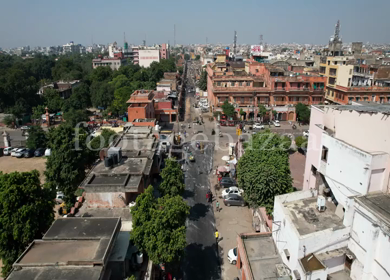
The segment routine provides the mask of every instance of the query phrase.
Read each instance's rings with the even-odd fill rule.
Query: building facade
[[[225,100],[234,105],[238,114],[242,109],[246,114],[246,119],[257,119],[258,107],[261,104],[271,111],[276,111],[275,119],[294,121],[296,117],[294,105],[301,103],[308,105],[315,104],[321,104],[324,100],[325,78],[317,75],[312,75],[296,73],[267,63],[257,62],[254,58],[245,62],[228,62],[224,55],[218,55],[216,62],[207,64],[206,70],[208,74],[208,95],[209,102],[215,111],[221,111],[221,107]]]
[[[92,60],[93,68],[94,69],[100,66],[108,66],[113,70],[117,70],[123,65],[127,65],[127,59],[123,58],[119,56],[120,57],[108,58],[100,58],[94,59]]]
[[[160,50],[156,48],[152,49],[139,49],[138,52],[138,63],[141,67],[145,67],[145,68],[149,67],[151,63],[156,62],[160,62]]]

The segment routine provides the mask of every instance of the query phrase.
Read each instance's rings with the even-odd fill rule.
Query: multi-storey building
[[[217,60],[213,63],[207,64],[206,70],[208,74],[208,99],[214,111],[222,111],[221,106],[226,100],[235,106],[237,114],[242,110],[246,113],[246,119],[257,119],[258,105],[262,104],[269,109],[270,112],[276,111],[276,116],[273,117],[280,120],[295,120],[296,118],[294,105],[301,103],[308,105],[315,104],[319,104],[323,102],[324,91],[326,78],[316,75],[312,75],[297,73],[266,63],[258,62],[254,59],[247,60],[246,62],[232,62],[226,61],[226,55],[217,55]]]
[[[117,70],[123,65],[127,65],[127,59],[120,56],[111,58],[106,57],[102,58],[101,57],[92,60],[93,68],[94,69],[100,66],[108,66],[113,70]]]
[[[74,44],[74,43],[72,40],[70,43],[63,45],[63,52],[64,54],[69,53],[80,53],[80,45]]]
[[[385,255],[390,249],[390,183],[389,179],[390,169],[390,121],[388,117],[390,113],[390,105],[374,104],[368,106],[356,105],[312,106],[309,133],[309,139],[304,178],[303,191],[282,195],[275,198],[273,217],[273,237],[284,262],[291,270],[293,279],[317,279],[321,280],[332,279],[377,279],[390,280],[390,263]]]

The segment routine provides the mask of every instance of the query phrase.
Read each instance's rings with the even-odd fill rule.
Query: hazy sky
[[[61,45],[71,41],[85,45],[91,45],[93,35],[93,42],[105,44],[115,41],[123,45],[123,32],[126,32],[126,40],[132,44],[141,44],[144,38],[147,44],[173,42],[173,27],[176,23],[176,44],[205,43],[208,36],[208,43],[232,43],[234,30],[238,32],[238,43],[258,44],[259,35],[263,33],[264,41],[273,44],[287,42],[327,44],[329,36],[333,34],[336,21],[341,20],[341,34],[344,42],[356,41],[385,43],[390,41],[390,0],[269,0],[265,1],[255,0],[198,0],[194,1],[180,0],[68,0],[64,1],[56,0],[0,0],[0,47],[37,46]]]

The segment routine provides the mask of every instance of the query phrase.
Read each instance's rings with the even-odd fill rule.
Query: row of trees
[[[272,214],[275,196],[293,191],[292,182],[289,165],[289,151],[291,144],[291,139],[285,136],[281,136],[268,130],[253,135],[245,152],[238,162],[237,167],[237,180],[238,184],[244,191],[245,200],[253,207],[266,207],[268,214]]]
[[[162,198],[155,198],[152,185],[148,187],[145,192],[137,197],[136,204],[131,210],[133,221],[133,228],[131,238],[138,248],[146,252],[151,260],[155,263],[173,263],[178,261],[182,255],[186,244],[186,230],[185,223],[186,219],[189,214],[189,207],[183,199],[181,195],[184,191],[183,174],[179,164],[173,159],[167,159],[165,162],[165,168],[161,171],[162,182],[159,187]]]

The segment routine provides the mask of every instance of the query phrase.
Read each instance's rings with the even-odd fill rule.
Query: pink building
[[[168,44],[165,44],[165,43],[161,45],[160,50],[160,58],[163,59],[169,59],[170,55],[169,56]]]

